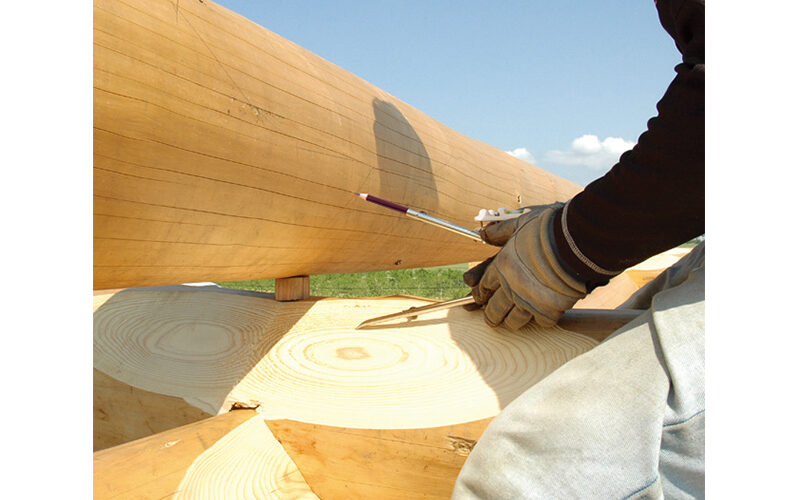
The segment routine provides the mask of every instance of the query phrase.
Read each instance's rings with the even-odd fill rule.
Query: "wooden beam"
[[[607,285],[595,289],[586,297],[575,304],[574,309],[611,309],[619,307],[636,291],[666,269],[676,263],[692,249],[678,247],[659,254],[627,270],[611,279]]]
[[[433,428],[413,429],[358,429],[309,424],[286,420],[266,421],[269,428],[297,465],[310,488],[321,498],[378,499],[384,500],[425,499],[449,499],[458,474],[464,462],[491,419],[484,419],[479,421]]]
[[[310,296],[310,276],[296,276],[287,278],[277,278],[275,281],[275,299],[282,302],[308,299]]]
[[[497,250],[362,201],[353,192],[368,192],[468,227],[475,227],[474,217],[481,208],[514,207],[566,200],[581,187],[452,130],[375,86],[211,1],[131,0],[94,0],[94,228],[94,289],[119,288],[207,281],[220,281],[421,267],[484,260]]]
[[[239,410],[94,453],[93,462],[94,499],[170,498],[177,499],[254,498],[307,499],[317,498],[310,490],[297,469],[254,410]]]
[[[93,447],[95,451],[111,447],[211,417],[209,413],[200,409],[181,398],[146,391],[121,382],[95,369],[94,374],[93,403]]]

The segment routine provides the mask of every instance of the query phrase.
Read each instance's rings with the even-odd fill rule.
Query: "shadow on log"
[[[94,289],[109,289],[207,281],[226,281],[422,267],[484,260],[496,250],[363,202],[353,192],[369,192],[467,227],[477,226],[473,218],[481,208],[516,207],[567,199],[581,188],[497,149],[463,136],[365,81],[211,1],[127,0],[94,0],[94,227]]]

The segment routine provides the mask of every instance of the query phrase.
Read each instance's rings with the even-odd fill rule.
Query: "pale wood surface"
[[[95,499],[277,499],[309,500],[316,499],[297,468],[254,410],[237,410],[132,442],[94,453],[93,482]]]
[[[378,88],[290,42],[208,0],[94,0],[94,289],[409,268],[482,260],[497,250],[362,201],[353,192],[369,192],[469,227],[478,225],[472,219],[481,208],[514,207],[568,199],[581,188],[487,145],[461,135]]]
[[[427,303],[415,298],[337,299],[277,302],[272,295],[207,287],[176,286],[126,290],[105,298],[94,313],[94,368],[120,392],[159,395],[171,403],[184,401],[209,414],[225,414],[235,403],[257,407],[258,418],[281,421],[271,424],[304,475],[307,470],[316,493],[332,499],[351,491],[349,498],[438,498],[446,496],[468,451],[488,423],[511,400],[565,362],[598,344],[589,337],[557,328],[543,329],[528,326],[518,333],[485,325],[481,311],[470,312],[459,308],[433,313],[411,323],[355,331],[364,319]],[[190,491],[185,498],[243,498],[220,490],[216,464],[239,463],[240,445],[217,445],[200,460],[198,448],[191,448],[192,467],[180,465],[167,475],[162,466],[173,459],[143,451],[132,454],[153,459],[158,467],[134,460],[104,468],[95,479],[116,488],[150,495]],[[126,419],[151,419],[156,411],[145,405],[131,409]],[[168,476],[166,487],[151,474]],[[234,466],[223,466],[226,479]]]
[[[491,419],[442,427],[418,429],[357,429],[308,424],[288,420],[266,421],[269,427],[301,471],[308,484],[320,498],[325,499],[449,499],[461,467]]]
[[[589,309],[593,308],[606,309],[612,309],[618,307],[628,299],[639,287],[635,280],[625,272],[612,278],[607,285],[595,289],[586,297],[578,301],[573,307],[577,309]]]
[[[123,383],[95,369],[94,373],[93,400],[93,450],[100,450],[208,418],[210,414],[187,402],[182,398],[163,395],[139,389]]]
[[[683,248],[677,247],[652,257],[612,278],[607,285],[597,288],[589,295],[575,304],[574,308],[612,309],[621,305],[635,292],[642,286],[650,281],[667,268],[678,262],[684,256],[690,252],[692,248]]]
[[[691,251],[691,248],[682,248],[678,247],[652,257],[625,271],[638,286],[641,287],[651,281],[665,269],[671,266]]]
[[[164,289],[129,290],[118,293],[99,308],[94,315],[94,368],[134,388],[183,399],[210,414],[227,411],[233,403],[258,404],[263,415],[325,425],[359,428],[426,428],[489,418],[531,385],[571,358],[594,347],[596,340],[560,328],[540,329],[530,325],[517,332],[486,326],[481,311],[469,312],[459,308],[433,313],[410,323],[355,331],[362,320],[426,303],[421,300],[399,297],[376,299],[332,299],[278,303],[270,295],[229,291],[216,288],[168,287]]]

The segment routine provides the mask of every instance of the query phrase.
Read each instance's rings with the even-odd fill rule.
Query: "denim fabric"
[[[704,257],[701,245],[675,266],[690,266],[691,272],[681,272],[678,280],[665,280],[653,294],[650,309],[589,352],[570,361],[508,405],[489,426],[464,465],[455,486],[452,498],[515,499],[538,498],[554,499],[677,498],[704,498]]]

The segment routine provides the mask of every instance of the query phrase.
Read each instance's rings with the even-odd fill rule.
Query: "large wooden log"
[[[197,408],[197,414],[184,413],[182,420],[227,413],[232,407],[250,406],[266,419],[315,492],[331,499],[349,490],[351,498],[446,498],[469,449],[488,423],[510,401],[565,362],[598,344],[595,339],[559,328],[543,329],[529,326],[517,332],[487,327],[480,312],[455,309],[432,313],[413,322],[356,330],[356,326],[366,319],[426,303],[422,300],[405,297],[366,299],[330,299],[277,302],[272,295],[207,287],[172,286],[128,290],[97,299],[94,317],[94,366],[104,384],[99,409],[110,400],[126,421],[163,421],[163,411],[141,402],[162,399],[169,408],[182,408],[187,404]],[[96,480],[114,489],[122,479],[97,476]],[[415,478],[402,489],[396,486],[406,478]],[[152,492],[171,493],[151,484]],[[119,425],[119,432],[130,432],[127,427]],[[123,474],[135,474],[133,467]]]
[[[365,203],[354,192],[369,192],[472,228],[479,208],[515,207],[568,199],[580,187],[452,130],[396,98],[323,59],[208,0],[94,0],[94,288],[98,289],[418,267],[483,260],[496,250]]]

